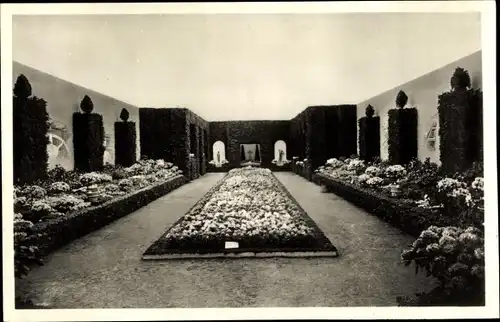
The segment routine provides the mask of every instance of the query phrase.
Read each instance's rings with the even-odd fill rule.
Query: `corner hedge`
[[[359,155],[362,160],[369,162],[380,156],[380,117],[363,117],[359,119],[359,136],[358,140],[359,146]]]
[[[417,239],[421,232],[432,225],[443,226],[448,226],[454,224],[453,220],[441,216],[438,211],[433,211],[412,206],[402,201],[396,200],[379,193],[344,182],[338,181],[320,174],[313,174],[313,181],[317,184],[326,186],[328,190],[372,214],[373,214],[390,224],[398,228]]]
[[[398,109],[393,109],[389,110],[389,127],[388,131],[389,136],[388,140],[389,160],[390,164],[406,164],[418,157],[418,112],[416,108],[400,108]]]
[[[98,171],[102,169],[103,165],[104,145],[104,128],[102,115],[91,113],[81,113],[77,112],[73,114],[73,134],[74,156],[74,169],[86,172]]]
[[[115,164],[120,165],[126,167],[133,165],[136,161],[137,157],[136,152],[136,126],[134,122],[115,122],[114,126],[115,134]]]
[[[92,207],[44,222],[38,223],[33,227],[31,240],[38,246],[43,256],[44,256],[76,239],[96,230],[118,219],[131,213],[183,185],[186,181],[185,176],[177,176],[163,183],[142,189],[121,197],[117,198],[98,206]]]
[[[47,135],[49,127],[48,123],[49,117],[46,108],[47,102],[42,99],[32,95],[31,86],[28,80],[24,75],[20,75],[17,80],[13,92],[13,144],[14,174],[14,184],[23,184],[32,183],[39,179],[44,179],[47,177],[48,159],[47,149],[48,139]]]
[[[171,122],[170,109],[156,108],[139,108],[140,145],[141,157],[144,156],[150,159],[171,159],[166,156],[168,152],[168,145],[170,141],[171,131]],[[174,162],[177,160],[171,160]]]
[[[338,127],[337,131],[338,141],[337,146],[338,150],[337,157],[348,157],[354,154],[357,154],[357,105],[341,105],[336,107],[338,110]]]
[[[470,168],[473,162],[483,160],[483,151],[482,90],[469,89],[464,91],[457,91],[445,92],[438,97],[440,152],[440,160],[444,171],[448,173],[454,173]]]

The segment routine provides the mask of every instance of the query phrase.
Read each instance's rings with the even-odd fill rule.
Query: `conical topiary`
[[[471,79],[468,73],[465,69],[458,67],[455,70],[455,71],[450,80],[450,84],[452,89],[455,90],[463,90],[469,88],[471,85]]]
[[[31,96],[32,94],[32,89],[31,85],[26,77],[22,74],[20,75],[19,75],[14,86],[13,92],[16,97],[25,99]]]
[[[367,118],[372,118],[374,115],[375,111],[373,107],[370,104],[366,107],[365,114]]]
[[[91,113],[93,109],[93,103],[89,96],[85,95],[81,102],[80,107],[84,113]]]
[[[255,161],[259,162],[260,160],[260,155],[259,146],[260,145],[256,144],[255,160]]]
[[[397,93],[396,102],[396,106],[399,108],[403,108],[406,104],[408,100],[408,97],[404,91],[400,90],[398,94]]]
[[[120,118],[122,121],[127,122],[129,118],[129,113],[127,109],[125,108],[123,108],[120,114]]]

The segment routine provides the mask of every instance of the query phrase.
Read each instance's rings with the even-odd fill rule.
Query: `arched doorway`
[[[283,140],[279,140],[275,142],[274,147],[274,158],[272,162],[278,166],[282,166],[290,162],[287,159],[287,149],[286,144]]]
[[[209,162],[217,167],[220,167],[227,162],[225,154],[225,144],[221,141],[216,141],[213,145],[213,159]]]

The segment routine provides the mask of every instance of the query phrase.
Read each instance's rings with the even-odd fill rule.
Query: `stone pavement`
[[[224,174],[210,173],[178,189],[133,213],[56,251],[47,260],[45,266],[34,269],[28,277],[16,283],[17,292],[31,298],[37,304],[48,305],[52,308],[170,308],[232,307],[395,306],[397,295],[411,295],[418,291],[429,290],[433,283],[431,279],[415,275],[412,267],[404,267],[399,261],[400,251],[414,239],[334,195],[321,193],[319,187],[292,173],[275,173],[278,178],[339,250],[340,256],[336,258],[210,259],[167,261],[141,261],[141,254],[215,184]]]

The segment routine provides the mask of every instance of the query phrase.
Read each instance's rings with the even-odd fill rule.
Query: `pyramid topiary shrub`
[[[14,170],[14,184],[22,184],[31,183],[39,179],[43,179],[47,178],[48,161],[47,144],[49,143],[47,134],[49,129],[49,117],[46,108],[47,104],[45,100],[32,95],[32,89],[28,80],[24,75],[20,75],[17,79],[13,91],[13,148]]]

